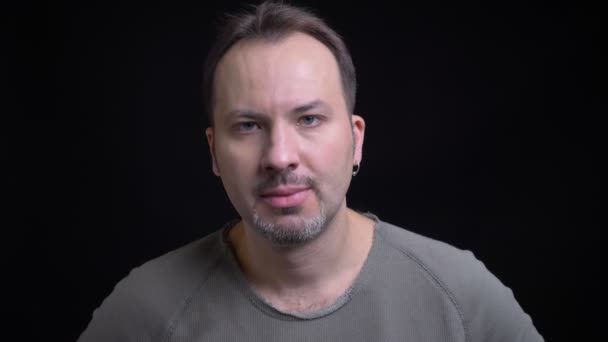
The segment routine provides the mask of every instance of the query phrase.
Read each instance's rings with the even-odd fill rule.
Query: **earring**
[[[355,165],[353,165],[353,170],[352,175],[353,177],[357,175],[360,169],[360,162],[356,162],[358,163]]]

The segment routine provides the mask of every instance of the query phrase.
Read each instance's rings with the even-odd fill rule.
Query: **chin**
[[[252,225],[255,230],[268,240],[279,245],[296,245],[311,241],[317,238],[325,229],[327,225],[327,216],[322,208],[314,215],[303,215],[303,207],[291,207],[287,208],[274,208],[271,213],[262,213],[254,211],[252,217]]]

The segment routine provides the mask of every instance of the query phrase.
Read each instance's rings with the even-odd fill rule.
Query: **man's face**
[[[318,236],[338,211],[346,209],[345,197],[351,178],[353,164],[360,161],[364,130],[363,118],[353,115],[350,119],[343,94],[338,66],[332,54],[322,43],[307,35],[295,33],[277,42],[267,42],[258,40],[242,41],[234,45],[221,60],[216,70],[214,86],[214,128],[207,128],[207,137],[211,150],[214,173],[220,177],[232,203],[245,222],[275,243],[290,244],[306,242]]]

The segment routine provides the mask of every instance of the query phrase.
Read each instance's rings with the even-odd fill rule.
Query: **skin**
[[[303,33],[294,33],[277,42],[256,40],[240,41],[227,51],[216,69],[214,88],[214,126],[207,129],[206,133],[212,158],[213,172],[220,177],[230,200],[243,220],[230,231],[230,239],[241,267],[256,292],[278,309],[287,312],[302,312],[330,305],[347,290],[358,274],[371,248],[374,222],[347,208],[346,193],[351,181],[353,165],[361,162],[365,123],[359,115],[349,115],[343,94],[338,66],[332,54],[322,43]],[[324,217],[320,230],[303,239],[288,243],[274,240],[260,232],[259,223],[271,224],[274,232],[295,236],[304,231],[309,223]],[[287,198],[295,194],[299,200],[292,206]],[[277,196],[276,191],[286,190],[290,196]]]

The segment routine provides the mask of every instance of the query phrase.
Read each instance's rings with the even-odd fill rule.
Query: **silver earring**
[[[360,169],[360,162],[359,162],[355,165],[353,165],[353,170],[352,175],[353,177],[357,175]]]

